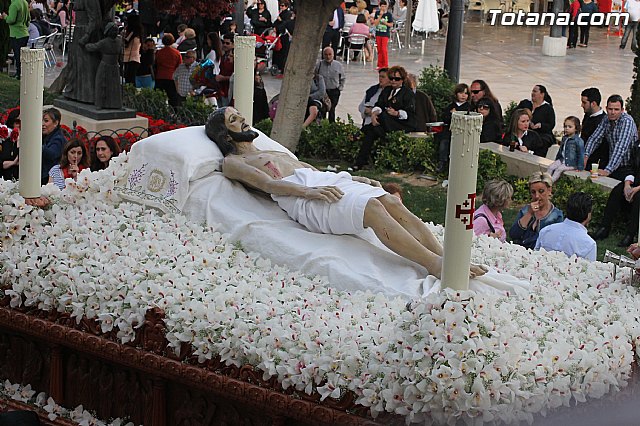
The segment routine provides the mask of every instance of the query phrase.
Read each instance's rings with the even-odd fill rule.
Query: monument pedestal
[[[85,104],[61,98],[54,100],[54,106],[61,111],[62,118],[60,123],[73,129],[74,120],[76,125],[82,127],[90,132],[99,132],[105,130],[111,130],[116,131],[122,129],[129,129],[137,127],[148,128],[148,118],[137,116],[135,110],[129,108],[115,109],[98,109],[93,105]]]
[[[566,56],[567,42],[567,37],[556,37],[544,36],[543,40],[542,49],[542,54],[546,56],[558,57],[562,56]]]

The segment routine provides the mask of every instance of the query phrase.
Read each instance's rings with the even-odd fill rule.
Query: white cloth
[[[345,195],[337,202],[331,203],[321,200],[311,200],[300,197],[271,195],[273,200],[294,220],[313,232],[329,234],[359,234],[365,230],[363,223],[365,208],[370,198],[375,198],[388,194],[385,190],[381,188],[354,181],[349,173],[345,172],[336,173],[319,171],[307,168],[296,169],[293,175],[284,178],[283,180],[308,187],[325,186],[337,186]]]
[[[439,22],[438,18],[437,5],[435,0],[423,0],[418,3],[415,15],[415,18],[412,24],[413,29],[420,32],[437,32],[439,29]]]

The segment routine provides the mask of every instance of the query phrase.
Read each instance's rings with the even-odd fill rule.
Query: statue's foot
[[[487,267],[483,265],[479,265],[471,264],[470,267],[470,278],[475,278],[484,275],[487,271],[488,273],[488,269]]]
[[[26,198],[25,201],[26,204],[31,206],[40,208],[44,208],[48,207],[51,203],[51,202],[47,197],[41,196],[40,197],[34,198]]]

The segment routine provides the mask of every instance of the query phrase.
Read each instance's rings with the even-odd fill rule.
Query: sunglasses
[[[401,81],[404,79],[401,77],[389,77],[389,80],[394,81]]]
[[[471,90],[472,95],[473,94],[477,94],[481,92],[483,90]]]
[[[488,109],[486,110],[490,109],[489,105],[479,105],[478,107],[479,111],[481,109]]]

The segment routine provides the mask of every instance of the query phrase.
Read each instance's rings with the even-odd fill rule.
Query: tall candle
[[[234,50],[234,73],[233,96],[235,101],[234,106],[245,118],[248,123],[252,123],[253,119],[254,68],[256,39],[252,36],[236,36],[234,40],[235,49]]]
[[[44,61],[45,53],[44,49],[32,49],[24,47],[21,51],[20,113],[21,123],[19,158],[19,194],[25,198],[39,198],[41,194],[42,144],[42,123],[43,101],[44,71]]]
[[[454,112],[450,126],[451,134],[451,144],[449,176],[446,213],[442,278],[442,286],[460,290],[467,290],[469,286],[469,268],[471,256],[471,247],[473,236],[473,217],[475,209],[475,201],[480,135],[482,128],[482,115],[477,113]]]

